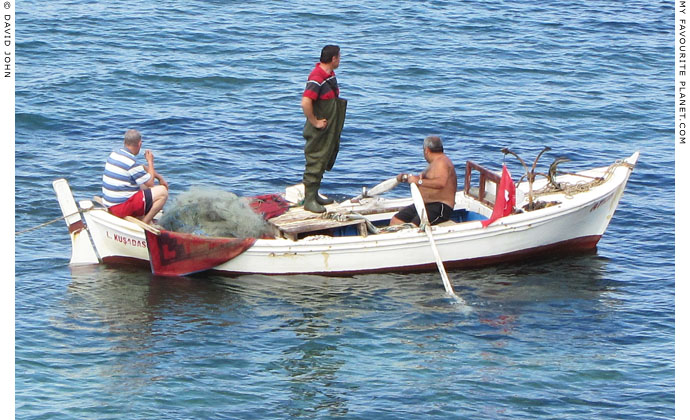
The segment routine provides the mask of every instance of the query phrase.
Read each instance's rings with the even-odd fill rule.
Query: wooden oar
[[[124,219],[137,225],[143,229],[148,231],[156,235],[160,235],[160,230],[134,217],[130,216],[125,216],[125,218]]]
[[[448,294],[457,298],[448,277],[434,240],[421,193],[415,183],[410,184],[411,192],[415,207],[420,218],[420,226],[426,233],[429,239],[439,272],[440,272],[445,289]]]

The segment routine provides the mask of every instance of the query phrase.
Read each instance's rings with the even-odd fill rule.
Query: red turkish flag
[[[514,207],[516,199],[515,197],[516,189],[510,174],[504,163],[501,178],[492,215],[489,219],[481,221],[484,228],[500,218],[511,214]]]

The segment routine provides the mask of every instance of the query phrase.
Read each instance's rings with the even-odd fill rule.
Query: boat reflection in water
[[[444,366],[452,377],[487,384],[503,375],[512,362],[500,350],[510,347],[518,355],[521,347],[532,341],[531,334],[547,333],[565,339],[572,333],[576,313],[604,319],[616,306],[616,284],[606,279],[606,260],[593,254],[533,263],[448,272],[457,293],[473,308],[469,313],[461,311],[438,291],[438,274],[378,274],[337,277],[310,275],[277,276],[249,275],[232,278],[200,274],[192,277],[159,278],[140,268],[125,269],[100,266],[73,267],[66,301],[72,325],[66,326],[82,345],[77,351],[96,362],[90,370],[106,381],[104,392],[136,396],[151,392],[153,382],[171,383],[171,393],[180,392],[187,398],[219,399],[221,406],[231,400],[260,406],[262,399],[258,390],[267,385],[265,381],[282,381],[285,414],[298,417],[324,406],[333,415],[347,414],[351,400],[349,396],[369,387],[404,379],[415,372],[423,372]],[[227,386],[227,390],[211,392],[203,386],[206,377]],[[383,379],[366,377],[365,371],[384,369],[391,375]],[[244,390],[233,390],[240,382]]]

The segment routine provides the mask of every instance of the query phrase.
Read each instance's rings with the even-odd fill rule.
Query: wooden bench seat
[[[306,211],[301,208],[294,208],[280,216],[273,218],[268,221],[272,226],[277,237],[281,237],[293,240],[297,240],[303,237],[316,234],[329,234],[335,229],[348,226],[356,226],[359,235],[364,236],[368,235],[366,223],[365,219],[359,219],[340,221],[322,217],[318,214]]]

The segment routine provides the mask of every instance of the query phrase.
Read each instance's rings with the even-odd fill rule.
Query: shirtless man
[[[411,174],[399,174],[397,178],[399,182],[416,183],[421,193],[426,208],[429,221],[431,225],[437,224],[449,220],[454,207],[457,187],[457,175],[452,161],[445,155],[441,139],[437,136],[429,136],[424,139],[423,148],[424,158],[429,164],[425,170],[418,176]],[[420,220],[414,204],[404,208],[391,218],[390,225],[406,223],[412,223],[419,226]]]

